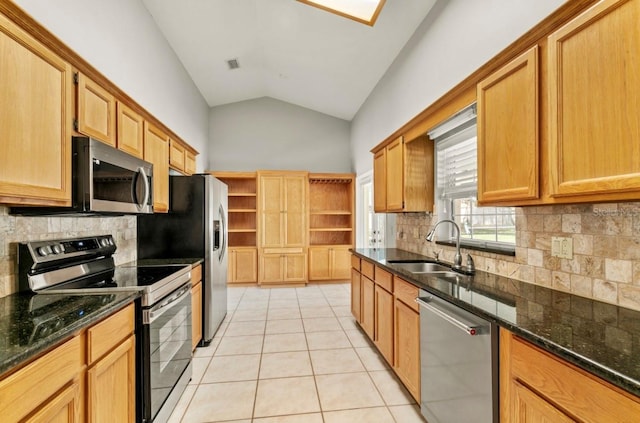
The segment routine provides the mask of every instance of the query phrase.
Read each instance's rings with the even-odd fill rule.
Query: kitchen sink
[[[401,262],[387,261],[394,266],[408,271],[414,273],[425,273],[446,272],[455,274],[451,269],[445,266],[435,263],[429,262]]]

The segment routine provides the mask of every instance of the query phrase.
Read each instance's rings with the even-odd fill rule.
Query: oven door
[[[153,306],[147,309],[143,309],[143,353],[141,359],[143,369],[143,397],[144,421],[154,421],[162,408],[162,415],[167,413],[163,407],[166,401],[169,414],[174,405],[167,398],[179,398],[191,376],[191,341],[192,337],[191,316],[191,287],[190,282],[178,289]]]

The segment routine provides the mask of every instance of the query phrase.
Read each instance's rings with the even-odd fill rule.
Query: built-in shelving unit
[[[228,228],[229,244],[230,247],[256,247],[257,229],[256,223],[257,205],[257,195],[256,172],[213,172],[213,175],[228,185],[228,208],[229,224]]]
[[[309,174],[309,181],[309,242],[310,246],[323,245],[353,245],[354,209],[354,174]]]

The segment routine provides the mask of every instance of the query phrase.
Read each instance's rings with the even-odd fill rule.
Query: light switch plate
[[[552,237],[551,250],[551,256],[556,257],[568,259],[573,259],[573,239],[569,237]]]

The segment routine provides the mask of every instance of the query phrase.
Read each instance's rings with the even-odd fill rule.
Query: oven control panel
[[[34,241],[20,244],[22,248],[28,252],[34,263],[40,263],[51,262],[75,257],[105,255],[110,255],[115,252],[116,246],[114,241],[112,235],[103,235],[99,236],[60,240],[56,240]]]

